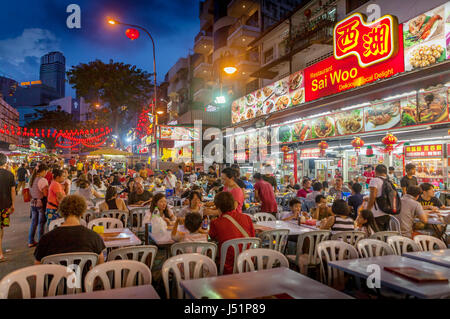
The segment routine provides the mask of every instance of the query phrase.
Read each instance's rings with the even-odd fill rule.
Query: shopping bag
[[[23,198],[24,202],[30,202],[31,200],[31,196],[29,188],[24,188],[22,191]]]

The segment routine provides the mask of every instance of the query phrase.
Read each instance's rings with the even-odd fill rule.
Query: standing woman
[[[32,198],[31,203],[31,224],[29,230],[28,248],[35,247],[44,233],[45,224],[46,220],[45,213],[45,199],[48,195],[48,182],[45,177],[47,173],[48,168],[45,164],[41,164],[40,166],[33,171],[30,181],[30,194]],[[37,235],[37,242],[34,240],[36,231],[36,229],[38,230]]]
[[[64,188],[62,184],[66,179],[64,171],[60,169],[53,169],[53,178],[49,188],[48,195],[48,199],[46,213],[47,223],[48,227],[51,221],[56,219],[61,218],[61,216],[58,211],[59,205],[63,199],[66,195]]]
[[[222,170],[222,179],[224,184],[223,191],[226,192],[230,192],[234,198],[237,212],[242,213],[242,208],[244,201],[244,195],[242,190],[237,184],[234,180],[235,174],[235,170],[229,167],[226,168]]]

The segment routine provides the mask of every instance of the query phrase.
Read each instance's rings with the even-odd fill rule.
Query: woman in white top
[[[101,181],[99,176],[97,175],[96,174],[93,178],[93,185],[92,183],[93,189],[97,192],[106,192],[107,189],[103,182]]]
[[[95,198],[103,198],[103,196],[94,190],[90,184],[86,179],[80,179],[82,178],[78,179],[76,184],[78,188],[77,194],[83,197],[84,197],[88,204],[89,203],[94,204],[92,200]]]
[[[177,215],[177,216],[181,217],[185,217],[187,214],[192,213],[199,213],[201,217],[203,217],[204,209],[204,207],[202,201],[201,194],[197,191],[191,191],[189,194],[188,198],[189,204],[188,206],[184,206]]]
[[[168,225],[173,225],[176,220],[176,217],[173,212],[172,208],[168,204],[167,206],[167,201],[165,195],[161,193],[157,193],[153,198],[149,212],[146,213],[143,220],[143,224],[149,223],[151,220],[153,212],[159,212],[159,215],[165,220]]]

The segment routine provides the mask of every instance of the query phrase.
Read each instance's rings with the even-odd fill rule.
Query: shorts
[[[61,218],[60,213],[56,210],[58,209],[52,209],[48,208],[46,209],[46,213],[47,225],[49,226],[51,221]]]
[[[10,225],[10,220],[9,216],[10,216],[9,212],[9,208],[5,208],[7,209],[0,209],[0,228],[9,227]]]

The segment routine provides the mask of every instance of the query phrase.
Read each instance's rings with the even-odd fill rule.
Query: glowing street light
[[[233,66],[228,66],[230,67],[224,67],[224,72],[231,75],[232,74],[234,74],[237,70],[237,68]]]
[[[159,111],[158,109],[157,114],[160,115],[164,114],[164,111],[160,110]]]
[[[108,23],[113,25],[116,24],[116,21],[112,19],[108,19]]]

